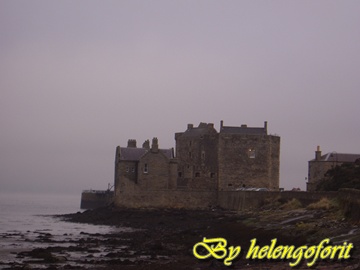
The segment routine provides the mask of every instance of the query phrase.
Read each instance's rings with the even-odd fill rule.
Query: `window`
[[[126,170],[126,172],[129,172],[129,167],[127,165]]]
[[[135,168],[133,166],[132,168],[132,172],[134,173],[135,172]]]
[[[200,172],[196,172],[195,175],[195,177],[200,177]]]
[[[210,173],[210,177],[213,178],[215,177],[215,173]]]
[[[189,157],[191,158],[192,157],[192,153],[190,151],[189,153]]]
[[[178,172],[178,177],[182,178],[180,177],[182,177],[182,172]]]
[[[251,148],[248,150],[248,155],[250,159],[251,157],[253,160],[256,156],[256,150],[255,149],[251,149]]]
[[[205,151],[202,151],[201,156],[202,160],[205,160]]]
[[[144,165],[144,170],[143,171],[144,173],[148,173],[148,165],[146,162]]]

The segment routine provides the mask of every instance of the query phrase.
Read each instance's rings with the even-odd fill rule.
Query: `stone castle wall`
[[[233,211],[256,210],[270,202],[278,201],[283,202],[289,201],[295,198],[301,202],[304,207],[311,203],[317,202],[323,198],[334,199],[338,199],[342,210],[346,217],[350,218],[356,221],[360,220],[360,213],[358,210],[360,207],[360,190],[347,189],[343,189],[337,192],[321,192],[275,191],[268,192],[262,191],[222,191],[218,192],[202,191],[174,190],[143,191],[134,188],[119,196],[117,196],[114,202],[117,207],[136,208],[168,208],[201,209],[210,209],[213,207],[220,207],[224,209]]]
[[[174,190],[148,190],[148,191],[133,189],[131,189],[126,192],[119,195],[115,200],[115,204],[117,207],[136,208],[174,208],[197,209],[207,209],[210,207],[215,206],[217,202],[216,200],[217,196],[216,192],[206,191],[202,191]]]
[[[337,192],[318,192],[280,191],[220,191],[218,197],[218,205],[225,209],[237,211],[246,210],[257,209],[267,203],[272,202],[279,201],[284,202],[289,201],[293,199],[297,199],[305,206],[311,203],[316,202],[325,197],[331,199],[337,197]]]
[[[158,150],[157,152],[149,151],[141,159],[138,164],[138,185],[142,186],[143,189],[148,190],[157,190],[168,189],[170,184],[171,180],[174,176],[171,176],[170,167],[170,160],[160,152]]]
[[[278,189],[279,185],[279,169],[280,137],[265,135],[250,135],[228,134],[220,134],[219,139],[219,190],[229,190],[244,187],[260,187],[272,189]]]
[[[217,156],[218,142],[218,135],[212,124],[204,124],[204,127],[195,129],[190,125],[188,127],[188,131],[181,133],[176,133],[175,137],[176,141],[176,156],[179,161],[177,186],[181,189],[196,190],[217,190],[217,182],[218,160]]]

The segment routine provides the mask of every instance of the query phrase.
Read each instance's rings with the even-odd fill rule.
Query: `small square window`
[[[144,173],[148,173],[148,165],[146,162],[144,165],[144,170],[143,171]]]

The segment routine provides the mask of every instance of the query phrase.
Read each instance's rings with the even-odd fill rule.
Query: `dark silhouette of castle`
[[[275,135],[268,135],[266,121],[263,127],[249,127],[243,124],[239,127],[225,126],[221,120],[219,133],[212,123],[200,123],[198,127],[189,124],[184,132],[175,133],[176,149],[176,156],[173,149],[160,149],[157,138],[153,138],[151,146],[149,140],[145,141],[141,148],[137,148],[135,140],[129,140],[127,147],[117,147],[115,162],[115,204],[119,206],[134,207],[182,207],[199,208],[216,203],[217,192],[252,187],[266,188],[273,190],[279,190],[279,171],[280,137]]]

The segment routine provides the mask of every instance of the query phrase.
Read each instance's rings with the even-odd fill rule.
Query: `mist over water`
[[[45,217],[40,215],[47,215],[62,214],[76,212],[80,210],[80,195],[60,195],[40,194],[18,193],[0,193],[0,231],[15,230],[23,231],[23,229],[29,230],[34,229],[40,229],[39,226],[47,219],[51,219],[51,217]]]
[[[81,224],[62,221],[60,217],[55,217],[52,215],[80,212],[80,202],[81,194],[77,195],[32,194],[20,193],[0,193],[0,261],[7,262],[17,261],[14,252],[33,249],[38,247],[43,248],[50,245],[49,243],[39,243],[39,238],[46,234],[51,235],[51,239],[59,243],[66,238],[77,239],[81,237],[81,233],[108,233],[117,229],[110,226],[98,226],[87,224]]]

